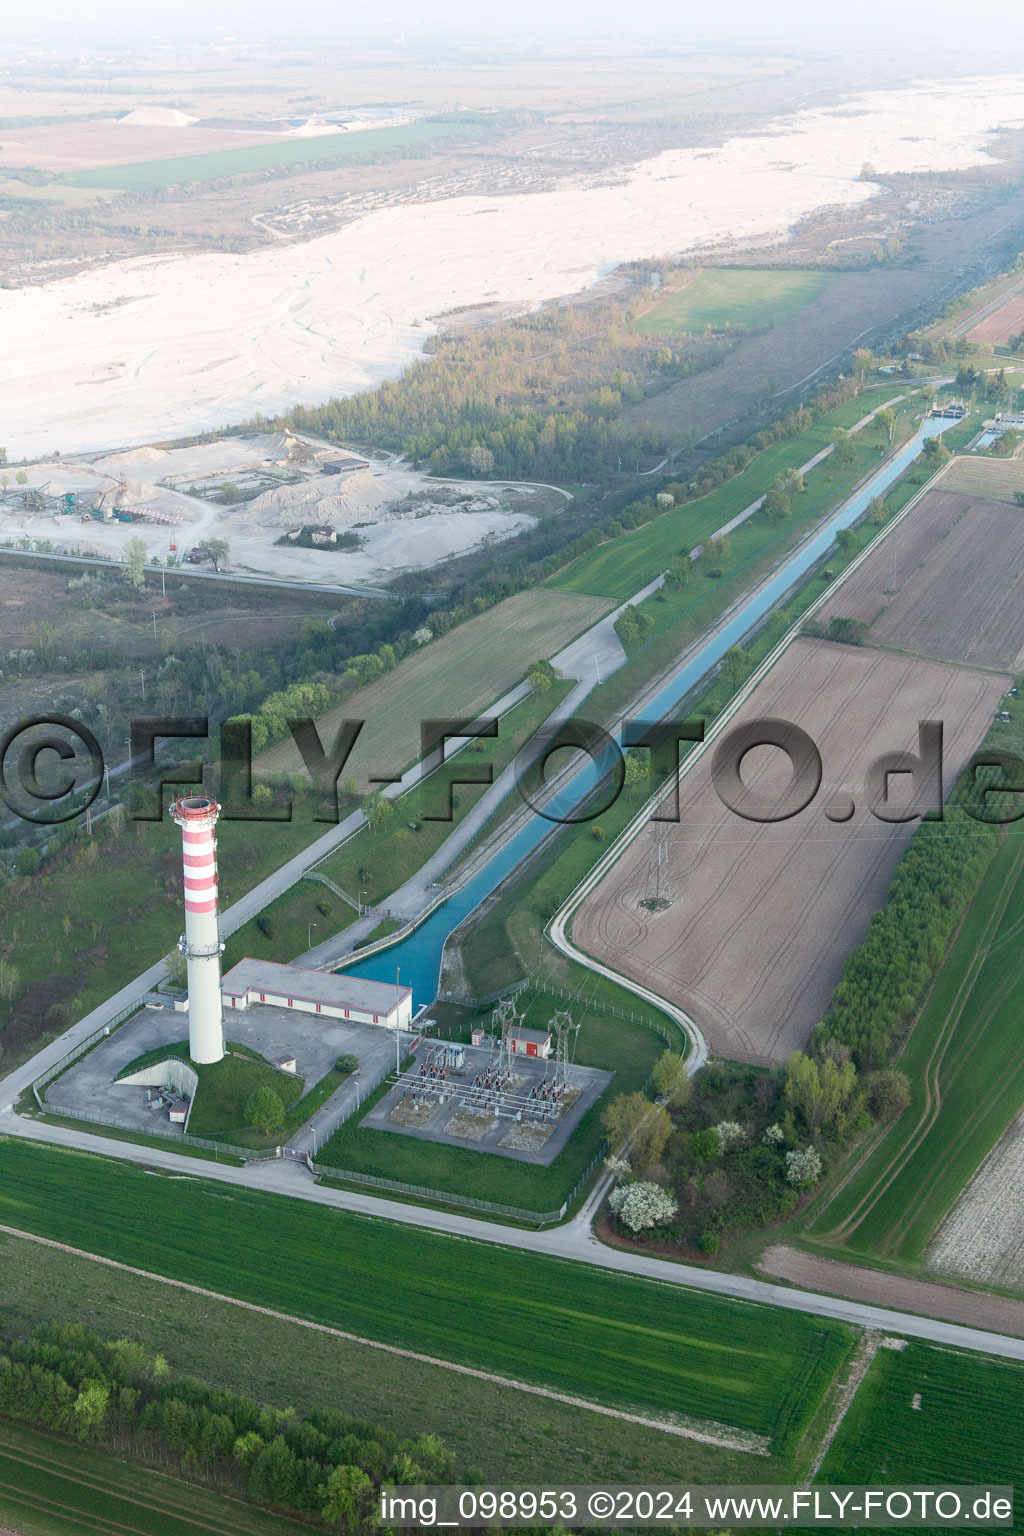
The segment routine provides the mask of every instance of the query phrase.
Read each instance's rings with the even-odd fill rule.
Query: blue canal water
[[[940,418],[926,418],[917,435],[891,460],[783,566],[770,583],[751,598],[724,630],[710,639],[643,710],[645,719],[660,719],[692,691],[706,673],[763,617],[773,611],[793,584],[822,557],[834,542],[836,533],[861,517],[872,497],[883,494],[919,454],[921,439],[941,433],[950,424]],[[348,963],[369,979],[393,983],[399,967],[402,985],[412,986],[414,1007],[432,1002],[438,990],[442,952],[448,935],[531,851],[551,829],[551,820],[536,814],[469,881],[400,942],[360,961],[357,954]],[[588,763],[550,803],[551,815],[564,815],[591,791],[609,765]]]

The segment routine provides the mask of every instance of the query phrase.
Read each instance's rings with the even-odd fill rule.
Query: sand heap
[[[356,524],[380,520],[395,496],[394,488],[385,479],[366,470],[355,472],[345,477],[317,476],[298,484],[284,486],[261,494],[250,503],[247,510],[253,521],[265,526],[293,527],[302,524],[329,524],[337,528],[350,528]]]
[[[117,120],[119,126],[170,127],[187,127],[197,123],[198,119],[178,110],[156,106],[145,106],[133,110]]]

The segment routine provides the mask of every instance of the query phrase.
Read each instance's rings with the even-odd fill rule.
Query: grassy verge
[[[543,1168],[473,1148],[442,1145],[365,1126],[364,1120],[378,1093],[359,1116],[350,1118],[327,1142],[317,1158],[323,1165],[407,1182],[427,1188],[515,1206],[543,1213],[560,1208],[602,1147],[604,1139],[600,1118],[604,1097],[588,1110],[550,1167]],[[615,1094],[641,1089],[666,1043],[645,1027],[585,1008],[585,1004],[567,1004],[581,1025],[575,1059],[580,1065],[596,1067],[616,1073],[608,1092]],[[560,1002],[540,993],[522,996],[526,1028],[544,1028]],[[490,1011],[478,1016],[463,1010],[448,1009],[442,1033],[466,1039],[478,1017],[490,1025]]]
[[[229,1191],[199,1178],[166,1180],[98,1158],[8,1141],[0,1143],[0,1220],[9,1225],[300,1317],[617,1406],[705,1417],[770,1437],[782,1449],[805,1426],[851,1345],[846,1327],[822,1319],[659,1285],[619,1274],[334,1211],[238,1186]],[[520,1320],[515,1329],[494,1327],[502,1315]]]
[[[231,1166],[243,1166],[243,1159],[227,1151],[219,1152],[204,1148],[193,1147],[172,1137],[157,1137],[96,1123],[85,1122],[53,1114],[35,1115],[30,1118],[39,1120],[46,1124],[58,1126],[79,1132],[171,1152],[176,1156],[182,1156],[217,1162]]]

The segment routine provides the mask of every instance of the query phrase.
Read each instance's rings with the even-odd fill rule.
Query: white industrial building
[[[230,970],[222,979],[222,997],[224,1010],[245,1009],[252,1005],[266,1004],[355,1023],[373,1024],[393,1029],[410,1029],[412,1017],[412,988],[373,981],[344,973],[336,974],[247,957]]]

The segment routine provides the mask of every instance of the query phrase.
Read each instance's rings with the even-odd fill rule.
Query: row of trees
[[[42,1425],[103,1446],[119,1456],[173,1465],[187,1475],[200,1476],[266,1506],[289,1511],[335,1531],[361,1533],[376,1530],[380,1483],[415,1484],[451,1483],[456,1480],[455,1457],[435,1435],[402,1440],[388,1430],[330,1408],[300,1416],[292,1409],[279,1410],[190,1378],[176,1378],[161,1355],[152,1356],[131,1340],[107,1341],[80,1325],[43,1325],[29,1337],[0,1345],[0,1416]],[[480,1474],[464,1468],[463,1481],[474,1481]]]

